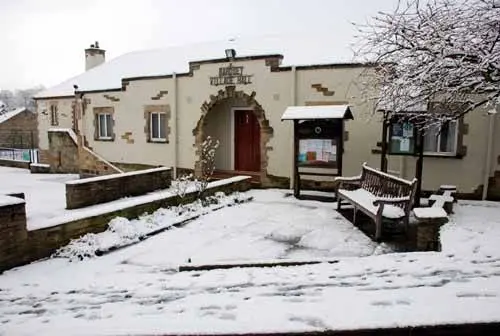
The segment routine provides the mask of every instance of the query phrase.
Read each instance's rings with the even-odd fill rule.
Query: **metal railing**
[[[0,159],[7,160],[18,161],[22,162],[37,163],[39,162],[38,149],[22,149],[12,148],[0,147]]]

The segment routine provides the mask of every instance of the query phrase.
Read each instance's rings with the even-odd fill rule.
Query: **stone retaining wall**
[[[33,174],[46,174],[50,173],[50,165],[46,164],[42,164],[32,163],[30,166],[30,172]]]
[[[164,167],[119,174],[115,174],[89,178],[66,182],[66,209],[72,209],[81,208],[86,206],[104,203],[126,197],[142,195],[152,191],[169,188],[171,183],[171,169]]]
[[[121,173],[122,171],[95,153],[90,149],[84,146],[78,141],[78,137],[72,129],[61,128],[61,129],[48,129],[49,150],[39,150],[40,161],[45,164],[50,164],[50,173],[72,173],[83,174],[89,176],[114,174],[115,173]]]
[[[23,258],[23,247],[25,244],[27,237],[26,223],[25,202],[23,199],[15,197],[0,195],[0,271],[3,269],[12,267],[18,264],[19,260]]]
[[[7,167],[19,168],[28,169],[30,168],[30,164],[29,162],[17,161],[12,160],[0,159],[0,166]]]
[[[177,196],[172,196],[122,208],[118,210],[104,211],[98,215],[79,219],[46,228],[31,231],[27,231],[26,224],[26,218],[24,210],[24,202],[18,207],[6,210],[2,216],[2,208],[0,208],[0,272],[13,267],[23,265],[36,260],[48,257],[54,253],[57,249],[67,244],[72,240],[88,233],[98,233],[106,230],[110,220],[118,216],[131,219],[136,218],[145,213],[151,213],[162,207],[174,206],[183,203],[189,203],[196,199],[197,192],[190,192],[182,200]],[[218,181],[211,184],[205,194],[209,196],[221,191],[229,194],[238,191],[245,191],[251,189],[250,178],[233,178],[226,181]]]

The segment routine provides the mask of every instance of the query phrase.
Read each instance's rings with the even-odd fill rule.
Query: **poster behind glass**
[[[299,166],[324,167],[336,167],[337,163],[337,145],[335,140],[331,139],[301,139],[299,142],[299,147],[298,160]]]
[[[395,123],[391,125],[390,139],[389,154],[409,154],[411,155],[415,153],[415,133],[414,124],[407,122],[403,123]]]

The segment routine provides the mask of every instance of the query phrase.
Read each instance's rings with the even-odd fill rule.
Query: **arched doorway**
[[[195,137],[195,146],[197,150],[197,159],[195,170],[200,172],[200,160],[199,156],[201,145],[208,136],[218,139],[220,143],[216,157],[216,169],[222,171],[253,172],[261,178],[265,178],[267,171],[268,154],[269,148],[268,143],[273,134],[273,130],[269,125],[262,107],[255,99],[255,92],[248,94],[243,91],[236,91],[234,86],[228,86],[223,90],[219,90],[217,95],[211,95],[210,100],[205,102],[201,107],[201,116],[193,133]]]

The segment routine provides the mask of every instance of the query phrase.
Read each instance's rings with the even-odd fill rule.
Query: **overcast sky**
[[[0,0],[0,89],[21,89],[41,84],[49,87],[84,71],[84,49],[97,40],[105,51],[108,60],[130,51],[163,47],[174,45],[239,37],[312,32],[331,33],[332,39],[329,43],[350,43],[355,32],[350,22],[362,22],[379,11],[388,11],[394,7],[398,0],[42,0]]]

